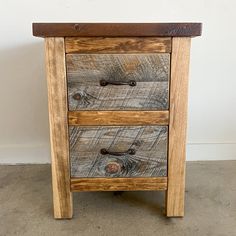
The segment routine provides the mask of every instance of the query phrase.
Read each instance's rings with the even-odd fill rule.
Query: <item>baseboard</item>
[[[0,164],[8,164],[12,165],[17,164],[41,164],[50,163],[50,148],[48,143],[43,145],[25,146],[20,145],[16,146],[0,147]],[[195,161],[224,160],[236,160],[236,143],[187,143],[187,161]]]
[[[0,164],[8,164],[12,165],[17,164],[41,164],[50,163],[50,146],[46,144],[44,145],[32,145],[26,146],[20,145],[14,146],[0,147]]]
[[[188,143],[187,146],[187,160],[190,161],[200,161],[207,160],[205,161],[216,160],[236,160],[236,143]]]

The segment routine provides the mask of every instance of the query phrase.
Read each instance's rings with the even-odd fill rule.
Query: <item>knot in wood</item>
[[[115,162],[111,162],[107,164],[105,168],[105,171],[110,174],[112,174],[120,172],[121,168],[120,164]]]
[[[79,100],[81,99],[81,95],[78,93],[77,93],[73,95],[73,99],[78,100]]]

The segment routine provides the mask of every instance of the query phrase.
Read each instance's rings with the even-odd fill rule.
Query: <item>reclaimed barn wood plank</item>
[[[138,177],[140,178],[72,178],[71,181],[71,191],[75,192],[86,191],[143,191],[148,190],[146,191],[166,190],[167,188],[167,177],[156,177],[142,178]]]
[[[86,127],[70,126],[69,130],[70,136],[71,177],[157,177],[161,176],[163,177],[167,175],[167,138],[168,126],[136,126],[104,127],[94,126]],[[104,148],[110,152],[125,152],[130,149],[135,149],[135,155],[127,154],[119,156],[107,154],[108,155],[104,155],[100,152]]]
[[[67,104],[66,81],[64,38],[46,38],[45,41],[46,62],[48,93],[49,119],[50,125],[51,154],[52,180],[53,193],[54,213],[54,218],[71,218],[73,213],[72,204],[72,195],[70,191],[70,178],[69,155],[69,151],[67,115]]]
[[[171,53],[171,37],[167,38],[163,37],[160,38],[156,37],[119,37],[115,38],[115,37],[110,38],[106,37],[66,37],[65,40],[66,53],[124,53]]]
[[[105,126],[114,125],[155,125],[153,124],[160,125],[168,125],[169,123],[169,111],[69,111],[68,116],[68,121],[69,125],[76,125],[80,126],[87,125],[101,125]]]
[[[138,109],[153,109],[164,110],[168,109],[169,101],[169,81],[170,59],[170,55],[166,53],[162,54],[131,54],[127,55],[121,54],[67,54],[66,58],[67,62],[68,87],[69,105],[69,110],[119,110],[123,109],[127,110]],[[100,80],[113,81],[136,81],[136,86],[122,85],[114,85],[100,86]]]
[[[168,162],[168,179],[167,202],[166,201],[167,207],[166,212],[168,217],[173,217],[184,216],[185,176],[185,167],[186,145],[187,110],[188,86],[189,60],[190,58],[190,48],[191,38],[174,38],[172,46],[173,49],[171,61],[171,71],[170,104],[170,112],[169,135]]]

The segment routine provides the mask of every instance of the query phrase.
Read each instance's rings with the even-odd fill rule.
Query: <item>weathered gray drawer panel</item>
[[[157,109],[161,110],[168,109],[169,77],[170,59],[170,55],[166,53],[162,53],[158,54],[74,54],[66,54],[68,84],[69,106],[69,110],[118,110],[123,109],[127,110],[131,109]],[[128,85],[114,85],[100,86],[100,80],[119,81],[127,81],[134,80],[137,82],[137,86],[132,87]],[[75,93],[77,95],[75,100],[74,97]]]
[[[74,177],[150,177],[167,176],[167,146],[168,126],[140,126],[97,127],[99,126],[85,127],[72,126],[69,128],[70,136],[70,149],[71,171],[71,176]],[[115,152],[123,152],[129,149],[134,149],[136,153],[133,155],[127,154],[120,156],[116,156],[108,154],[103,156],[100,151],[105,147],[108,151]]]

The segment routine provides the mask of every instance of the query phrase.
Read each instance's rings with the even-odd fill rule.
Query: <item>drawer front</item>
[[[66,54],[68,85],[69,110],[130,110],[134,109],[157,110],[164,110],[168,109],[169,97],[169,81],[170,59],[170,54],[166,53],[158,53],[154,54]],[[108,82],[118,83],[121,82],[130,83],[131,81],[135,81],[136,85],[132,86],[128,84],[122,85],[107,84],[106,86],[101,86],[101,80]]]
[[[70,150],[71,172],[71,177],[152,177],[167,176],[167,148],[168,126],[116,126],[100,127],[96,126],[84,127],[72,126],[69,128],[70,138]]]

